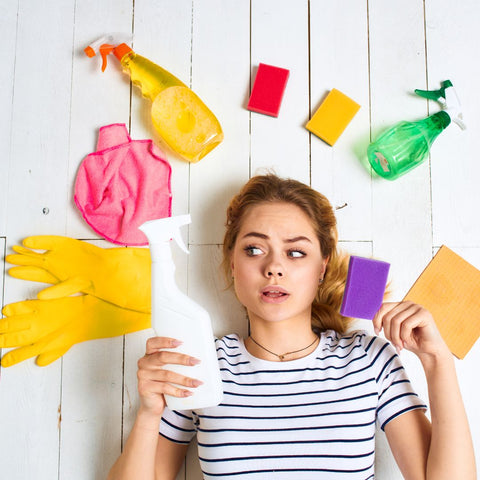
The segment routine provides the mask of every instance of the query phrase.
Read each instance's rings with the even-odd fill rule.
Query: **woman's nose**
[[[265,274],[268,278],[273,277],[283,277],[285,272],[284,268],[282,264],[277,257],[271,257],[265,267]]]
[[[278,269],[271,269],[271,270],[267,272],[267,276],[270,277],[275,276],[282,277],[283,275],[283,273]]]

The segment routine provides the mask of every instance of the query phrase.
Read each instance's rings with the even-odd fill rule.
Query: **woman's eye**
[[[307,254],[301,250],[289,250],[288,252],[288,256],[295,258],[300,258],[305,256]]]
[[[257,247],[252,246],[248,246],[244,249],[248,256],[255,256],[259,255],[263,253],[261,249]]]

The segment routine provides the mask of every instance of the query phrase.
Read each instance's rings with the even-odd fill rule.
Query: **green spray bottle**
[[[386,131],[374,142],[369,145],[367,152],[369,163],[377,174],[389,180],[395,180],[422,163],[428,156],[431,145],[437,137],[452,121],[459,125],[463,129],[467,128],[463,122],[459,99],[450,80],[442,81],[442,87],[438,90],[429,91],[416,89],[415,93],[424,98],[438,101],[442,105],[442,110],[422,120],[415,122],[402,121]]]

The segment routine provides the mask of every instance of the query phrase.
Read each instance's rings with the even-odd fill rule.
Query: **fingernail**
[[[203,385],[204,382],[203,382],[199,380],[194,379],[193,381],[192,379],[192,386],[195,387],[195,388],[200,386]]]
[[[193,392],[186,390],[184,390],[183,393],[183,397],[189,397],[193,395]]]
[[[190,357],[189,361],[190,365],[197,365],[202,362],[198,359],[193,357]]]
[[[375,335],[376,335],[378,336],[380,332],[380,329],[378,327],[374,327],[374,329]]]
[[[402,351],[402,347],[397,345],[395,345],[395,349],[396,349],[398,355],[400,355],[401,351]]]
[[[173,348],[177,347],[183,344],[183,342],[179,340],[173,339],[172,339],[170,343]]]

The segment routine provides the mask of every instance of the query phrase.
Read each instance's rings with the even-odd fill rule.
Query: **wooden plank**
[[[7,226],[9,237],[17,239],[32,233],[65,233],[65,223],[66,203],[58,200],[67,198],[67,170],[72,64],[71,45],[73,36],[74,2],[68,1],[51,10],[37,4],[20,4],[18,20],[18,37],[16,46],[15,77],[12,122],[11,165],[9,180],[9,200],[10,210]]]
[[[229,288],[221,267],[223,255],[221,245],[190,246],[189,277],[188,293],[190,297],[204,307],[210,315],[215,336],[220,338],[230,333],[236,333],[241,336],[248,336],[248,328],[245,311],[236,298],[233,288]]]
[[[252,2],[251,37],[251,83],[253,84],[259,62],[287,69],[290,73],[278,118],[251,112],[251,174],[265,173],[265,169],[274,169],[277,174],[309,183],[310,179],[309,152],[309,132],[303,127],[308,118],[309,100],[308,95],[309,81],[308,36],[308,1],[304,0],[293,2],[286,0],[257,1]]]
[[[456,368],[460,387],[472,434],[473,440],[473,445],[476,456],[477,466],[480,459],[480,412],[478,406],[478,383],[471,380],[477,378],[478,374],[478,366],[480,363],[480,342],[478,340],[463,360],[455,359]],[[453,247],[452,250],[474,266],[475,268],[480,269],[480,246],[473,247]],[[438,251],[435,248],[433,255]]]
[[[427,115],[426,102],[412,95],[413,88],[425,88],[425,42],[423,30],[423,2],[417,0],[403,3],[396,8],[377,0],[368,2],[369,23],[371,114],[371,128],[373,140],[383,130],[401,120],[417,120]],[[374,177],[372,184],[372,227],[373,253],[375,257],[391,263],[390,275],[391,281],[391,300],[401,300],[422,267],[431,256],[431,221],[430,182],[428,162],[394,182]],[[383,434],[377,436],[376,475],[380,478],[398,479],[402,478]],[[429,399],[424,395],[426,387],[420,366],[416,357],[406,352],[402,358],[415,388],[422,398]]]
[[[463,131],[455,124],[450,125],[435,141],[431,151],[433,214],[433,236],[435,245],[445,244],[455,246],[473,247],[478,246],[478,206],[480,202],[480,190],[477,185],[480,174],[480,164],[478,160],[478,133],[480,126],[480,101],[476,79],[480,76],[480,67],[475,60],[478,56],[478,45],[480,41],[480,32],[474,20],[480,17],[480,4],[474,0],[469,0],[461,3],[461,7],[445,1],[440,10],[435,2],[425,1],[426,13],[426,33],[428,68],[428,83],[430,89],[438,89],[441,81],[448,79],[452,80],[461,102],[467,130]],[[431,113],[439,110],[439,105],[432,101],[430,108]]]
[[[191,165],[190,184],[190,210],[193,222],[190,231],[190,243],[195,244],[214,244],[223,242],[223,237],[226,208],[231,197],[248,178],[249,168],[249,114],[245,107],[245,97],[249,82],[249,2],[240,2],[233,0],[209,0],[203,2],[200,9],[195,3],[193,11],[192,68],[192,88],[204,101],[214,113],[221,123],[225,138],[223,142],[199,162]]]
[[[121,441],[122,415],[123,338],[89,341],[74,347],[63,357],[62,380],[62,414],[59,458],[61,479],[86,478],[104,478],[120,452]],[[69,150],[68,161],[68,191],[58,201],[66,206],[67,235],[76,238],[95,238],[99,236],[85,222],[73,202],[74,184],[77,170],[85,156],[95,150],[99,127],[113,123],[129,123],[130,94],[129,81],[119,67],[118,62],[113,56],[109,57],[107,70],[102,74],[100,56],[90,59],[82,52],[87,45],[108,32],[131,32],[131,3],[125,0],[120,2],[105,1],[92,4],[78,3],[75,7],[75,21],[74,42],[70,52],[73,63],[72,70]],[[107,242],[96,242],[100,247],[107,248],[114,246]]]
[[[192,0],[183,0],[176,2],[170,2],[165,0],[153,3],[146,1],[135,2],[134,21],[134,51],[164,68],[188,85],[190,84],[191,70],[190,62],[191,58],[191,26]],[[172,190],[172,209],[173,215],[188,213],[189,186],[189,164],[169,151],[164,152],[172,168],[171,184]],[[151,119],[151,102],[142,97],[140,89],[135,86],[132,90],[131,130],[132,138],[139,139],[151,138],[156,142],[158,147],[162,149],[158,141],[158,135],[153,126]]]
[[[6,227],[8,208],[8,177],[8,173],[10,166],[10,148],[12,125],[12,105],[14,93],[15,57],[17,34],[16,36],[18,6],[18,2],[11,1],[0,3],[0,30],[2,33],[2,41],[0,45],[0,57],[2,60],[2,68],[0,72],[0,85],[2,85],[0,92],[0,135],[2,140],[0,143],[0,170],[2,173],[0,176],[0,234],[6,235]]]
[[[188,295],[206,309],[210,315],[215,336],[219,338],[230,333],[236,333],[242,336],[248,336],[248,324],[244,308],[239,303],[232,288],[228,289],[220,264],[222,260],[222,249],[221,245],[190,246],[189,276],[189,284]],[[199,480],[203,478],[199,464],[196,440],[190,447],[187,457],[186,472],[188,480]]]
[[[130,108],[130,88],[128,76],[123,73],[117,59],[112,55],[108,56],[107,70],[101,71],[101,57],[88,58],[84,52],[84,48],[105,34],[112,32],[120,32],[126,35],[131,34],[132,22],[131,0],[106,0],[101,2],[79,2],[75,8],[75,34],[72,55],[73,65],[71,90],[70,135],[68,162],[68,180],[67,213],[67,235],[76,238],[99,238],[98,234],[87,225],[73,201],[75,177],[80,164],[87,155],[95,151],[100,127],[114,123],[125,123],[129,128]]]
[[[66,195],[71,75],[72,67],[71,49],[74,19],[74,1],[66,1],[51,9],[45,9],[42,4],[19,2],[15,59],[15,78],[11,120],[10,170],[8,180],[7,246],[15,243],[27,235],[42,233],[63,233],[65,229]],[[3,453],[2,473],[12,478],[27,478],[50,479],[58,477],[59,419],[61,377],[61,361],[42,369],[29,360],[2,371],[2,387],[0,393],[0,423],[2,427],[0,446]],[[39,285],[7,278],[5,289],[5,304],[27,298],[39,289]]]
[[[414,88],[423,88],[425,80],[425,45],[423,31],[423,3],[419,1],[408,2],[402,8],[392,9],[381,1],[369,2],[370,62],[372,134],[374,140],[382,130],[401,120],[415,120],[426,116],[426,102],[410,94]],[[417,275],[418,271],[431,255],[431,222],[430,181],[428,164],[427,162],[394,182],[378,178],[374,178],[372,199],[374,255],[391,263],[392,287],[397,297],[402,297]]]
[[[166,69],[188,85],[190,80],[192,0],[184,0],[173,2],[163,0],[158,2],[136,1],[134,7],[134,23],[133,27],[135,34],[133,47],[136,52]],[[123,441],[123,445],[131,430],[139,404],[137,388],[137,360],[145,354],[145,341],[155,333],[150,329],[125,336],[124,367]],[[188,213],[190,164],[176,157],[170,152],[164,152],[172,168],[171,186],[172,190],[172,215]],[[151,102],[142,97],[138,87],[132,87],[131,133],[134,139],[152,138],[155,142],[158,138],[151,121]],[[176,266],[176,280],[184,292],[187,288],[187,270],[188,260],[186,255],[176,248],[173,255]],[[188,228],[184,228],[181,233],[188,245]],[[177,478],[185,479],[185,470],[183,467]]]
[[[0,273],[0,305],[3,309],[4,303],[4,280],[6,273],[7,268],[5,260],[6,250],[6,237],[0,237],[0,250],[1,254]],[[2,349],[0,347],[0,358],[2,354]],[[1,365],[0,367],[0,376],[1,374]]]
[[[85,342],[75,345],[64,355],[62,363],[61,427],[60,448],[60,479],[105,478],[119,454],[121,438],[123,363],[123,337],[116,337]],[[113,244],[103,241],[91,242],[102,248],[110,248]]]
[[[342,207],[336,211],[340,238],[347,240],[368,240],[371,236],[371,182],[369,170],[362,165],[369,141],[369,95],[367,3],[353,0],[339,3],[322,0],[312,0],[310,5],[310,111],[312,115],[332,88],[336,88],[360,104],[361,108],[332,148],[315,135],[311,135],[311,185],[327,196],[335,207]]]

